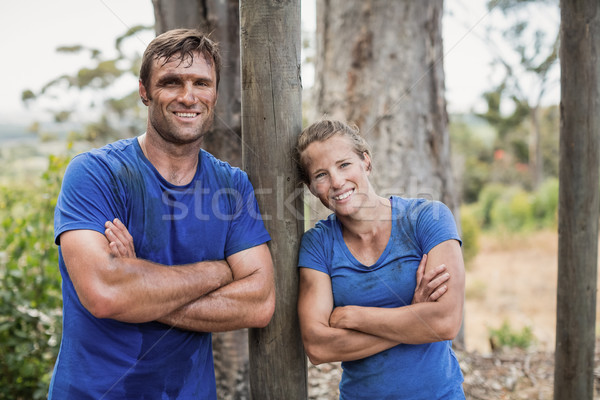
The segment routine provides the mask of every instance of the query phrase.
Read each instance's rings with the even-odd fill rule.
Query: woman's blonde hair
[[[336,135],[348,138],[352,144],[355,152],[363,160],[366,153],[371,159],[371,150],[369,145],[361,135],[358,127],[353,124],[347,124],[341,121],[324,119],[313,123],[302,131],[298,138],[296,149],[300,178],[302,182],[308,185],[310,181],[302,155],[309,145],[315,142],[322,142]]]

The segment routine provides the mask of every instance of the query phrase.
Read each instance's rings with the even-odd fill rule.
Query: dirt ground
[[[465,340],[467,350],[486,354],[491,351],[488,332],[490,328],[497,329],[506,320],[512,329],[520,330],[524,327],[530,327],[535,337],[534,349],[543,350],[554,350],[555,340],[557,269],[557,253],[558,237],[556,232],[545,231],[530,234],[510,235],[506,234],[500,237],[482,236],[480,240],[480,250],[476,258],[467,265],[465,324]]]
[[[500,399],[504,400],[531,399],[549,400],[553,398],[554,355],[556,310],[557,254],[558,237],[556,232],[538,232],[526,235],[504,235],[500,237],[482,236],[479,254],[467,267],[465,322],[465,339],[466,349],[456,350],[465,378],[464,389],[468,400],[483,400]],[[341,374],[338,363],[309,367],[309,397],[316,400],[337,399],[337,385]],[[531,329],[535,338],[532,346],[526,350],[514,349],[492,352],[489,339],[489,328],[498,329],[506,320],[512,330],[519,331],[526,326]],[[600,399],[600,342],[596,342],[595,399]]]

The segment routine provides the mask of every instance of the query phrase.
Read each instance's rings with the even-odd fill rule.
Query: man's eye
[[[173,86],[177,85],[177,81],[175,80],[166,80],[160,83],[161,86]]]

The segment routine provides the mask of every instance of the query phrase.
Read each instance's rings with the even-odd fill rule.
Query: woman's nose
[[[331,183],[332,187],[336,189],[342,187],[345,182],[345,179],[343,175],[339,173],[331,173]]]

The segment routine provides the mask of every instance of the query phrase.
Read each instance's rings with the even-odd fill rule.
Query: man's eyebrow
[[[157,83],[162,83],[166,81],[171,81],[175,80],[178,81],[182,79],[178,76],[179,75],[169,73],[158,78]]]

